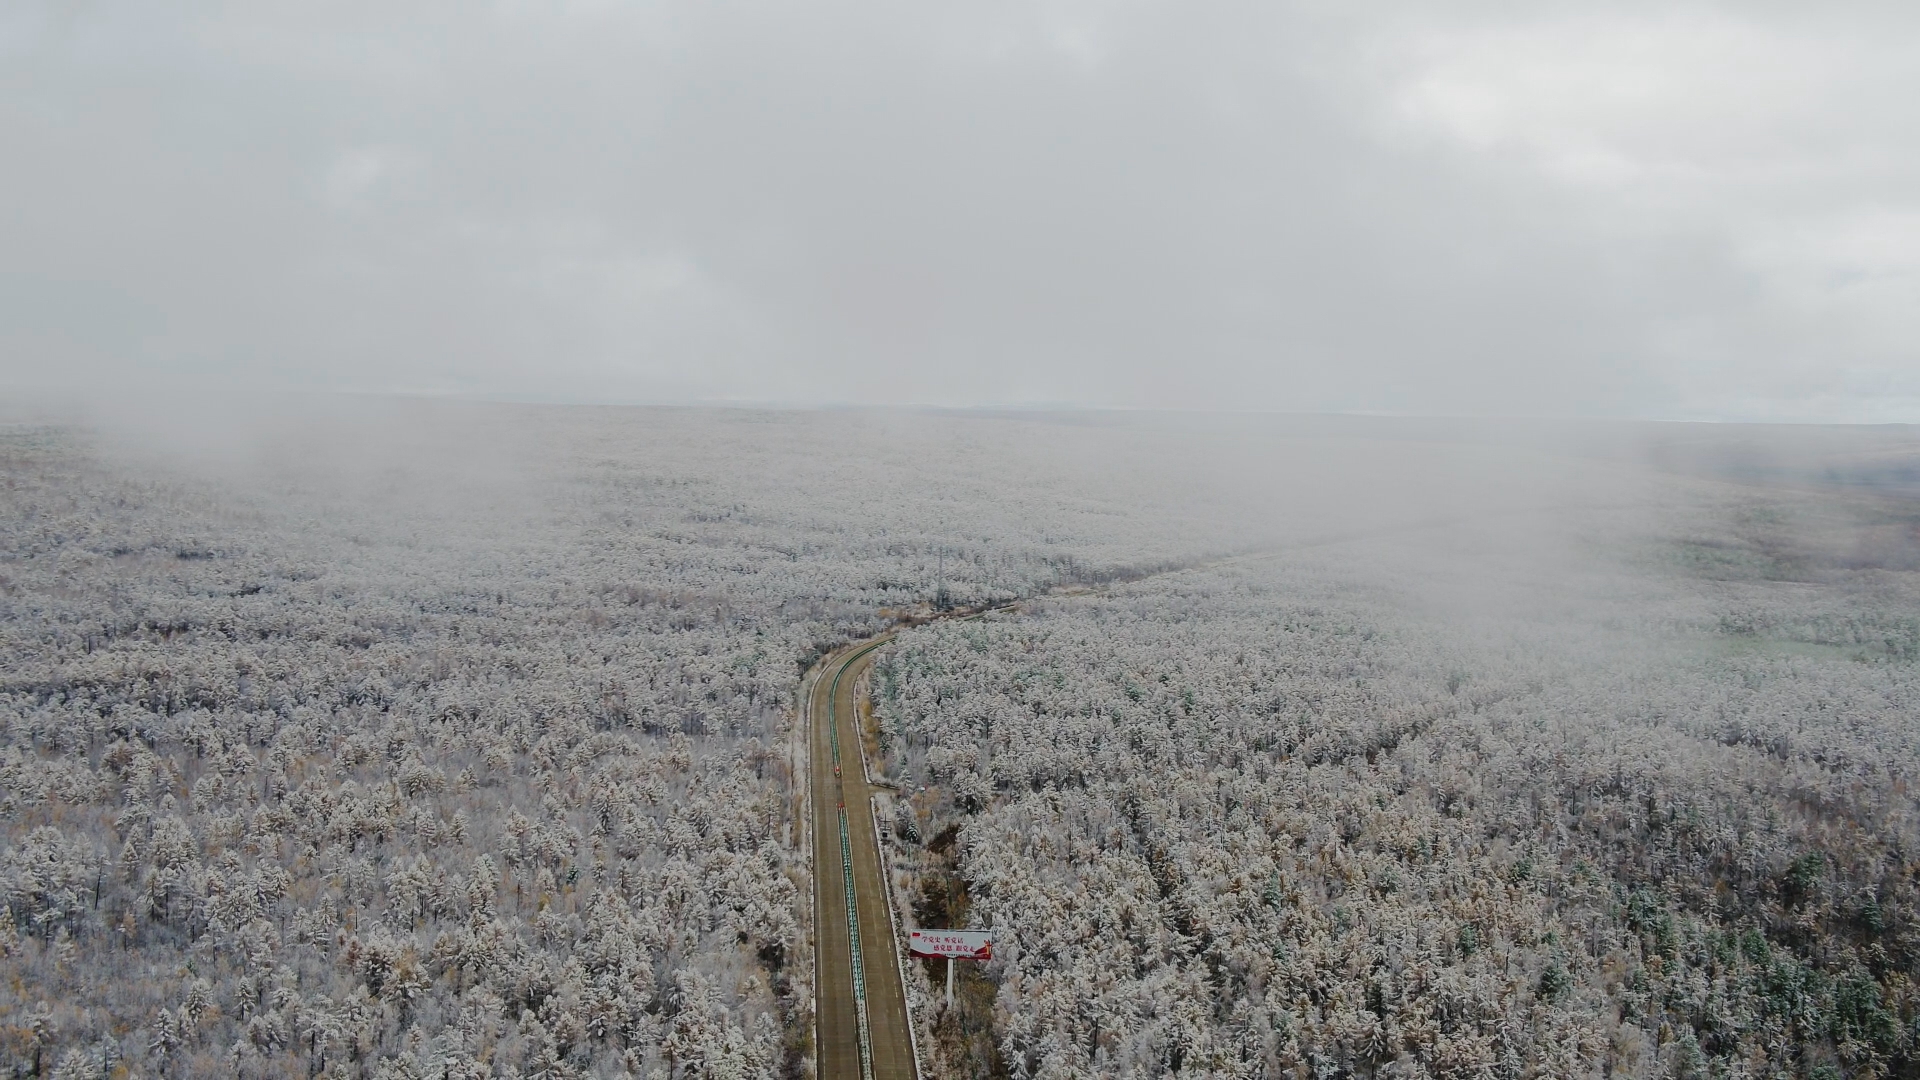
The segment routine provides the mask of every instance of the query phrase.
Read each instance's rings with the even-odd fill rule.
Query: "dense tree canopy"
[[[1920,894],[1915,893],[1916,807],[1910,786],[1920,772],[1920,591],[1910,577],[1857,557],[1879,507],[1677,484],[1630,520],[1585,519],[1557,562],[1485,523],[1170,574],[1091,597],[1031,604],[1025,613],[914,630],[888,653],[873,676],[890,771],[910,797],[900,813],[905,891],[945,895],[944,859],[909,838],[953,837],[970,922],[999,928],[997,1030],[1002,1068],[1029,1076],[1906,1076],[1920,1059]]]
[[[468,468],[457,454],[287,461],[240,475],[142,463],[69,429],[0,429],[0,892],[0,1070],[94,1074],[122,1065],[144,1075],[769,1075],[806,1066],[810,1003],[806,870],[795,833],[792,702],[800,673],[827,645],[886,626],[885,610],[1024,594],[1130,550],[1165,559],[1180,538],[1112,535],[1116,506],[1022,461],[1021,447],[977,447],[977,423],[906,432],[841,416],[518,411],[512,421],[546,440],[499,477]]]
[[[661,410],[420,408],[431,438],[365,437],[231,462],[188,461],[61,427],[0,427],[0,1071],[37,1076],[713,1077],[806,1075],[811,1067],[810,907],[794,691],[824,650],[899,622],[999,603],[990,614],[903,629],[869,680],[900,925],[995,925],[1001,945],[945,1010],[929,968],[909,980],[929,1076],[1904,1076],[1920,1062],[1920,903],[1915,894],[1920,532],[1908,506],[1856,496],[1745,489],[1484,447],[1275,439],[1105,420]]]

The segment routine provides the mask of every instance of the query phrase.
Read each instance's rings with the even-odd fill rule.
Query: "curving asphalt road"
[[[803,698],[809,743],[809,776],[813,843],[817,1076],[822,1080],[915,1080],[917,1071],[892,914],[880,856],[857,723],[854,687],[889,634],[833,652],[817,666]]]

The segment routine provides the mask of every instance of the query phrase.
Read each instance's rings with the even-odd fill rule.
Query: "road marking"
[[[851,974],[857,1024],[862,1080],[873,1080],[873,1065],[869,1015],[865,984],[862,946],[859,925],[850,836],[845,808],[844,787],[836,793],[838,800],[838,818],[843,870],[843,888],[848,925]],[[843,784],[837,718],[837,693],[841,678],[852,663],[881,645],[884,641],[871,644],[853,653],[840,662],[829,690],[827,715],[832,759],[836,785]]]

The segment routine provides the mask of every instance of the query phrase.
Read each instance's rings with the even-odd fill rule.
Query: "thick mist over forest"
[[[1920,434],[1908,426],[1830,428],[1083,411],[797,410],[500,405],[375,397],[102,407],[83,417],[14,412],[0,430],[0,1068],[25,1076],[812,1076],[816,1059],[801,677],[834,647],[897,628],[869,677],[869,731],[898,926],[994,927],[996,958],[964,969],[955,1005],[940,1002],[944,968],[914,962],[906,977],[925,1076],[1877,1076],[1920,1069],[1920,806]]]

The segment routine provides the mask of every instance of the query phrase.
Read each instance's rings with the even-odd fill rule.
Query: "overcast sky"
[[[1920,421],[1920,4],[1684,4],[841,2],[151,2],[6,0],[0,15],[0,370],[8,387],[242,386],[629,401],[702,399],[1606,415],[1677,418]]]

